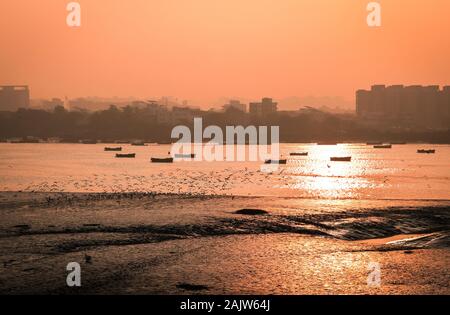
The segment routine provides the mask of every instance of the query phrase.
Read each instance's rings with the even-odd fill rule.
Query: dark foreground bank
[[[141,194],[72,194],[0,193],[0,259],[2,271],[0,275],[0,294],[143,294],[204,295],[355,294],[450,294],[450,273],[448,268],[450,261],[449,241],[450,207],[448,202],[385,202],[380,206],[373,202],[352,201],[336,203],[290,199],[217,197]],[[68,268],[70,263],[76,263],[80,270],[80,286],[68,286],[68,278],[75,269]]]

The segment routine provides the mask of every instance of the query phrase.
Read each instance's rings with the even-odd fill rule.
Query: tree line
[[[109,109],[93,112],[82,110],[67,111],[64,107],[56,107],[51,111],[35,109],[20,109],[15,112],[0,112],[0,139],[5,139],[25,137],[51,138],[55,137],[66,140],[94,139],[100,141],[111,141],[139,139],[151,142],[163,142],[171,141],[171,130],[177,125],[184,125],[193,128],[193,119],[182,119],[161,121],[155,113],[147,108],[141,108],[129,106],[121,108],[112,105]],[[195,111],[195,117],[201,116],[206,126],[214,125],[224,128],[228,126],[280,126],[280,141],[284,142],[347,141],[369,141],[373,140],[388,141],[421,141],[441,143],[450,143],[450,130],[432,131],[420,131],[368,126],[362,123],[353,115],[336,114],[316,111],[292,112],[278,112],[266,117],[259,117],[231,108],[224,112],[200,111]]]

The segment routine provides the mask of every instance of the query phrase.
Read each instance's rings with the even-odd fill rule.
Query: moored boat
[[[130,144],[133,146],[145,146],[145,142],[141,141],[135,141]]]
[[[350,157],[332,157],[331,156],[330,161],[337,162],[350,162],[352,158]]]
[[[175,154],[174,157],[178,159],[193,159],[197,156],[194,154]]]
[[[174,159],[172,158],[151,158],[151,162],[154,163],[173,163]]]
[[[135,158],[136,156],[136,154],[134,153],[130,154],[116,154],[116,158]]]
[[[38,138],[32,137],[24,137],[20,139],[14,139],[10,141],[10,143],[19,144],[33,144],[40,143],[40,140]]]
[[[79,144],[80,142],[80,140],[75,138],[63,138],[58,141],[58,143],[67,144]]]
[[[390,144],[384,144],[380,145],[374,145],[374,148],[377,149],[391,149],[392,147],[392,145]]]
[[[97,140],[87,139],[86,140],[82,140],[82,144],[97,144]]]
[[[265,160],[265,164],[287,164],[287,159],[283,159],[277,160],[267,159],[269,160]]]
[[[430,149],[428,150],[422,149],[418,150],[417,149],[417,153],[422,154],[433,154],[437,151],[434,149]]]
[[[308,156],[309,153],[307,152],[294,152],[289,154],[291,155],[289,156]]]
[[[118,152],[122,151],[122,147],[106,147],[105,146],[104,151],[109,151]]]

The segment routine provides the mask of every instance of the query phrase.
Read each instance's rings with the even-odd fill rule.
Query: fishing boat
[[[31,144],[40,143],[40,140],[38,138],[32,137],[24,137],[20,139],[15,139],[10,141],[11,143],[18,144]]]
[[[331,156],[330,161],[335,162],[351,162],[352,157],[332,157]]]
[[[285,159],[277,160],[273,160],[269,159],[265,161],[265,164],[287,164],[287,160]]]
[[[122,151],[122,147],[106,147],[105,146],[104,151],[109,151],[118,152]]]
[[[174,157],[178,159],[193,159],[197,156],[194,154],[175,154]]]
[[[85,140],[82,140],[82,144],[97,144],[97,140],[94,140],[89,139]]]
[[[172,158],[151,158],[151,162],[154,163],[173,163],[174,159]]]
[[[292,152],[294,153],[290,153],[290,156],[308,156],[308,152]]]
[[[380,145],[374,145],[374,148],[377,149],[391,149],[392,147],[392,145],[390,144],[384,144]]]
[[[427,150],[423,149],[419,149],[421,150],[417,150],[417,153],[422,154],[435,154],[436,150],[432,149]]]
[[[145,146],[145,142],[143,141],[134,141],[130,144],[133,146]]]
[[[61,139],[57,142],[64,144],[79,144],[80,142],[80,140],[79,139],[69,138],[64,138],[62,139]]]
[[[135,158],[136,156],[136,154],[134,153],[130,154],[116,154],[116,158]]]

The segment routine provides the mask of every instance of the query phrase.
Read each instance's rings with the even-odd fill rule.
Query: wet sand
[[[109,294],[113,293],[126,294],[450,294],[450,202],[403,203],[399,201],[388,203],[353,201],[336,203],[319,200],[309,200],[237,197],[139,194],[0,193],[0,293],[5,294]],[[66,286],[66,265],[70,262],[79,262],[82,269],[82,288],[70,288]],[[381,286],[372,288],[367,285],[368,265],[371,261],[381,264]],[[235,213],[243,209],[256,209],[268,211],[252,215]]]

